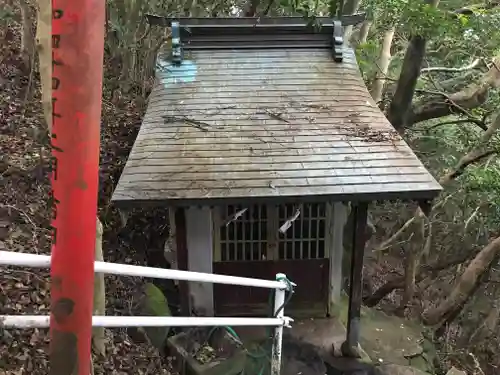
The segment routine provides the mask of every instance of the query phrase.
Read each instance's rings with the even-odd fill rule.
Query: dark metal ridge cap
[[[223,17],[219,18],[213,17],[200,18],[182,17],[166,17],[150,14],[146,14],[147,21],[152,25],[157,26],[171,26],[172,21],[178,21],[181,27],[189,28],[193,30],[200,29],[206,30],[207,28],[214,29],[226,28],[237,29],[247,29],[260,28],[285,31],[290,30],[302,29],[303,31],[310,30],[311,26],[309,21],[300,16],[280,17]],[[363,22],[366,18],[366,13],[358,13],[351,15],[343,15],[340,20],[343,26],[353,26]],[[328,28],[333,28],[333,21],[338,20],[337,18],[325,17],[317,17],[313,20],[319,25]]]

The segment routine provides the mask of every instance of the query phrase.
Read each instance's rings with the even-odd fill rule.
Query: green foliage
[[[485,207],[481,210],[483,214],[476,217],[474,227],[482,226],[481,231],[488,231],[492,228],[497,228],[500,223],[500,161],[497,156],[493,155],[484,163],[474,164],[467,167],[464,174],[446,191],[450,196],[445,210],[449,209],[454,221],[465,223],[478,207]],[[483,131],[473,124],[451,124],[440,126],[423,133],[422,129],[430,125],[431,128],[440,123],[434,120],[432,124],[422,124],[409,133],[412,140],[411,142],[415,149],[419,151],[424,162],[436,175],[440,176],[455,167],[460,158],[476,146]],[[492,138],[488,149],[500,149],[500,138]]]
[[[494,209],[495,215],[488,218],[495,223],[500,223],[500,163],[496,160],[492,160],[484,165],[471,167],[468,172],[464,182],[464,186],[467,190],[480,196],[481,199],[485,202],[489,202],[490,207]]]
[[[10,21],[15,19],[15,14],[14,10],[10,7],[6,6],[7,7],[1,7],[0,10],[0,20],[3,22]]]
[[[379,28],[384,29],[391,27],[395,25],[399,25],[399,32],[407,34],[417,34],[429,38],[438,37],[444,35],[456,34],[465,31],[469,24],[467,15],[460,18],[452,16],[446,9],[441,9],[430,5],[428,1],[420,0],[369,0],[366,4],[367,11],[377,22]]]
[[[7,29],[9,26],[17,23],[20,21],[19,17],[16,13],[16,9],[13,5],[13,4],[6,3],[4,2],[0,8],[0,25],[4,27],[2,27],[2,31]]]
[[[151,314],[157,316],[171,316],[171,314],[166,297],[164,295],[161,290],[152,283],[146,283],[144,290],[145,294],[147,303],[146,304],[146,310]]]
[[[364,76],[365,81],[369,81],[371,77],[374,77],[377,71],[377,66],[372,62],[376,60],[379,53],[380,43],[376,40],[369,40],[366,42],[358,45],[356,49],[356,55],[357,59],[360,69]]]
[[[151,316],[171,316],[171,312],[166,298],[160,289],[152,283],[147,283],[144,287],[144,304],[143,308],[144,314]],[[170,327],[159,327],[151,328],[143,328],[152,344],[159,349],[163,348],[166,339],[170,330]]]

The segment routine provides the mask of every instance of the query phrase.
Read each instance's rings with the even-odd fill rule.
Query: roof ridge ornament
[[[180,35],[180,23],[177,21],[172,21],[171,26],[171,60],[174,65],[178,66],[182,64],[183,56],[183,52]]]
[[[343,35],[343,28],[341,20],[333,20],[333,24],[332,49],[332,53],[334,61],[339,63],[343,61],[343,46],[344,42]]]

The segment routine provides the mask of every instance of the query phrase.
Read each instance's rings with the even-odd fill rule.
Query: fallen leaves
[[[0,23],[0,38],[7,42],[0,45],[0,250],[49,254],[51,243],[49,194],[50,190],[49,171],[50,150],[48,146],[46,133],[43,129],[44,118],[41,102],[40,84],[37,74],[34,78],[32,91],[26,95],[28,75],[19,56],[19,31],[15,27],[1,28],[7,23]],[[117,103],[104,100],[103,106],[102,143],[100,178],[100,213],[106,228],[104,235],[104,257],[110,261],[132,263],[145,265],[144,255],[139,251],[132,250],[131,237],[120,235],[119,215],[109,208],[109,199],[120,174],[138,130],[142,113],[132,94]],[[143,375],[154,374],[170,374],[171,365],[156,349],[147,344],[132,343],[124,330],[106,330],[106,352],[110,354],[105,358],[94,356],[93,361],[96,375],[117,375],[135,373]],[[33,270],[24,268],[0,267],[0,314],[22,314],[49,315],[50,297],[49,270]],[[0,375],[46,375],[49,371],[48,351],[49,345],[49,335],[47,329],[22,330],[0,329]],[[125,315],[129,313],[129,296],[142,285],[142,279],[107,276],[106,280],[107,300],[107,315]],[[156,225],[165,226],[165,218],[160,216]],[[148,218],[141,218],[143,225],[152,225]],[[109,96],[105,87],[105,96]]]

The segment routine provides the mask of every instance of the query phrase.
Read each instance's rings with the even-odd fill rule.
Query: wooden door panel
[[[294,311],[311,309],[316,311],[321,310],[326,314],[328,297],[328,259],[309,259],[305,260],[252,261],[238,262],[217,262],[212,265],[214,273],[245,277],[268,279],[274,280],[276,273],[284,273],[292,281],[297,284],[295,291],[286,310],[289,314]],[[270,314],[273,301],[269,302],[270,295],[272,291],[267,289],[215,284],[214,289],[214,298],[216,315],[256,315],[266,316]]]

